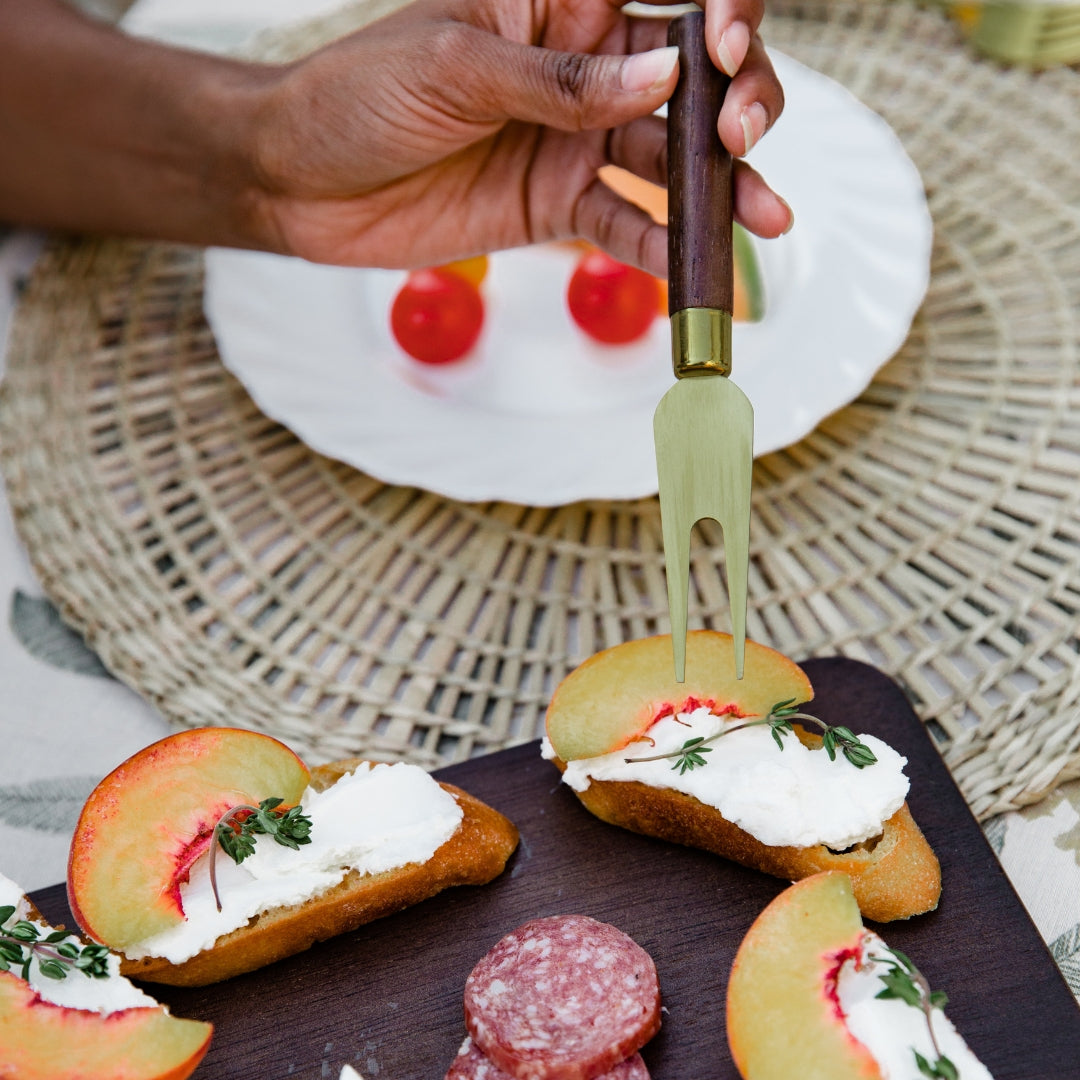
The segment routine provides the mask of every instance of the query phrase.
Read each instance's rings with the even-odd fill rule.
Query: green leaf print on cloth
[[[1080,997],[1080,924],[1078,924],[1052,942],[1049,948],[1073,994]]]
[[[1003,850],[1007,829],[1008,822],[1005,813],[982,822],[983,831],[995,854],[1000,857]]]
[[[1070,824],[1054,835],[1053,842],[1055,847],[1071,856],[1078,868],[1080,868],[1080,782],[1072,781],[1061,786],[1039,802],[1020,811],[1020,815],[1029,822],[1058,815],[1063,804],[1071,808]],[[1067,813],[1062,817],[1070,817]]]
[[[1056,836],[1055,845],[1063,851],[1071,852],[1076,864],[1080,867],[1080,818],[1070,829]],[[1069,801],[1080,815],[1080,792],[1071,791]],[[1070,784],[1071,788],[1076,786]]]
[[[13,827],[60,833],[71,832],[76,824],[82,808],[98,781],[94,776],[71,776],[35,780],[19,784],[0,785],[0,822]]]
[[[30,596],[17,589],[12,596],[9,621],[13,634],[32,656],[57,668],[85,675],[108,678],[112,677],[101,661],[78,634],[63,622],[55,606],[47,599]]]

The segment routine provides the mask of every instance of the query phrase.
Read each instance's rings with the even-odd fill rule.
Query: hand
[[[670,96],[677,79],[677,56],[665,46],[666,20],[627,18],[619,0],[417,0],[407,7],[285,69],[260,68],[252,153],[258,179],[249,198],[254,244],[324,262],[391,267],[434,265],[462,256],[536,242],[585,237],[624,261],[666,277],[666,230],[606,188],[595,176],[599,167],[612,162],[656,183],[666,183],[665,122],[651,114]],[[782,92],[757,33],[764,0],[699,0],[706,9],[707,40],[714,62],[734,76],[717,127],[724,143],[735,156],[745,154],[775,120],[784,106]],[[736,162],[735,214],[743,225],[762,236],[776,236],[791,226],[791,211],[744,162]]]

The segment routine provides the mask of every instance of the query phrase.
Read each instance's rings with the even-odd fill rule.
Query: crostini
[[[31,1080],[145,1080],[183,1080],[193,1072],[208,1050],[213,1030],[210,1024],[177,1018],[118,973],[119,958],[99,945],[88,945],[72,934],[51,927],[14,882],[0,874],[0,1076]]]
[[[906,759],[878,738],[824,724],[802,709],[814,694],[806,673],[781,653],[747,641],[743,680],[735,679],[731,637],[704,629],[688,634],[685,683],[674,682],[669,636],[631,641],[596,654],[568,675],[554,692],[547,714],[543,751],[586,808],[603,820],[640,833],[703,849],[790,881],[831,869],[849,874],[862,912],[877,922],[905,918],[936,908],[942,888],[939,862],[907,809]]]
[[[142,980],[199,987],[251,971],[423,900],[453,885],[485,884],[502,872],[518,841],[517,829],[503,815],[455,786],[439,783],[419,766],[348,759],[309,770],[286,745],[268,736],[239,729],[207,728],[181,732],[145,748],[108,775],[90,795],[76,827],[70,852],[67,883],[70,906],[85,934],[123,954],[122,972]]]

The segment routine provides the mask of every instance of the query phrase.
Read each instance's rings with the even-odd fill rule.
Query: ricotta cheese
[[[837,983],[837,999],[851,1034],[866,1047],[878,1064],[885,1080],[923,1080],[915,1059],[915,1050],[932,1063],[936,1058],[924,1011],[899,999],[879,999],[876,995],[884,988],[880,978],[889,968],[878,959],[888,955],[886,945],[878,935],[868,931],[864,937],[861,963],[849,959],[841,966]],[[931,1011],[934,1035],[943,1054],[956,1066],[961,1080],[992,1080],[991,1073],[974,1055],[940,1008]]]
[[[707,738],[744,721],[715,715],[704,707],[660,719],[648,729],[647,736],[617,751],[568,763],[561,779],[577,792],[586,790],[592,780],[639,781],[653,787],[681,791],[718,810],[724,817],[768,846],[808,847],[823,844],[838,851],[880,834],[884,822],[902,806],[910,785],[902,769],[908,761],[884,742],[871,735],[858,736],[877,758],[877,763],[859,770],[838,752],[834,761],[822,750],[810,750],[792,734],[783,737],[783,751],[778,748],[767,724],[735,731],[711,744],[705,765],[681,773],[670,760],[640,761],[655,755],[677,752],[689,738]],[[549,758],[556,756],[545,738],[542,753]]]
[[[37,955],[32,961],[27,982],[44,1000],[63,1007],[108,1014],[132,1008],[158,1007],[157,1002],[137,988],[127,979],[119,974],[119,957],[111,953],[108,958],[108,977],[92,977],[71,969],[63,980],[53,979],[41,974]],[[43,937],[52,932],[52,928],[37,920],[28,918],[29,906],[20,887],[0,873],[0,907],[12,905],[17,909],[9,922],[24,920],[30,922],[41,931]]]
[[[309,787],[300,800],[305,813],[312,819],[311,843],[293,851],[263,834],[255,837],[255,853],[238,865],[221,851],[216,858],[216,876],[223,910],[218,913],[209,878],[209,853],[193,863],[188,881],[180,890],[185,921],[124,950],[129,958],[162,957],[176,965],[213,946],[217,939],[244,925],[255,916],[275,908],[300,905],[337,885],[350,871],[373,874],[428,860],[456,831],[465,815],[456,800],[419,766],[404,764],[364,764],[321,793]]]

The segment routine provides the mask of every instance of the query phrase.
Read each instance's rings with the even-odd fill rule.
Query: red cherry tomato
[[[395,338],[403,350],[418,361],[430,364],[445,364],[459,359],[469,352],[478,339],[484,319],[483,302],[476,287],[459,275],[445,270],[426,269],[411,274],[394,299],[390,314],[391,328]]]
[[[656,277],[624,264],[597,250],[589,253],[581,259],[570,280],[567,296],[570,314],[585,333],[604,344],[627,344],[640,338],[647,332],[658,312]]]

